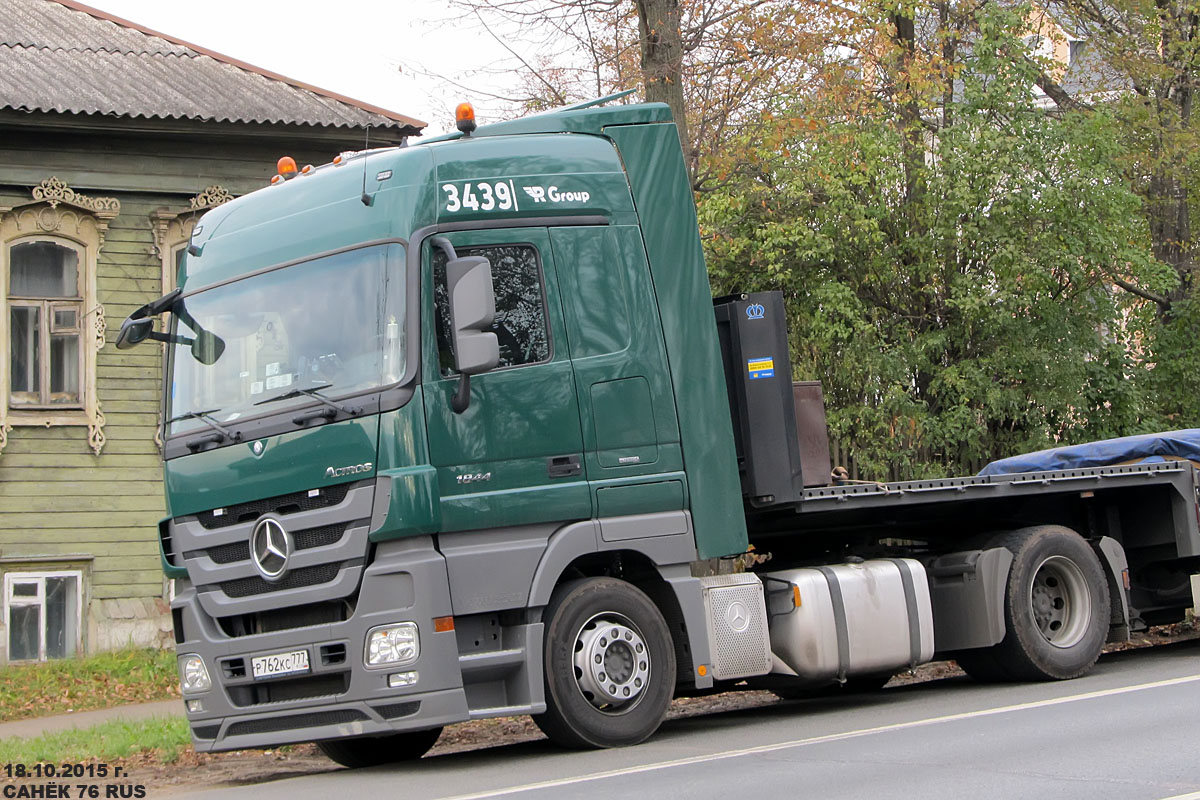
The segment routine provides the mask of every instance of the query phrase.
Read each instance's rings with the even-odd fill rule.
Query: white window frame
[[[92,198],[77,193],[57,178],[49,178],[32,190],[33,201],[0,208],[0,320],[0,426],[0,453],[6,444],[8,435],[18,426],[87,426],[87,444],[98,457],[105,443],[104,418],[96,392],[96,363],[98,351],[104,346],[106,333],[104,308],[97,298],[97,263],[109,222],[120,214],[120,203],[114,198]],[[9,261],[12,246],[31,241],[49,241],[76,249],[80,254],[78,281],[82,301],[79,314],[81,371],[79,388],[80,402],[65,408],[10,405],[10,392]]]
[[[83,599],[84,589],[82,571],[76,570],[58,570],[54,571],[22,572],[5,572],[3,582],[4,640],[4,652],[9,663],[35,663],[28,660],[15,661],[8,650],[11,633],[11,610],[13,606],[39,606],[41,610],[40,618],[38,663],[47,661],[46,648],[47,637],[45,595],[47,578],[71,577],[75,579],[76,587],[75,610],[75,632],[72,656],[82,653],[83,610]],[[14,598],[12,594],[14,583],[29,583],[37,581],[38,591],[36,598]]]
[[[4,278],[5,297],[8,309],[16,307],[37,308],[41,314],[43,343],[39,347],[40,393],[48,395],[50,390],[50,368],[51,336],[55,334],[74,333],[78,342],[75,368],[78,390],[77,402],[66,404],[13,402],[11,387],[11,375],[6,388],[8,392],[5,398],[11,412],[37,411],[54,415],[64,412],[83,412],[86,406],[88,379],[86,352],[89,344],[86,337],[89,300],[85,286],[84,266],[87,258],[87,248],[78,241],[60,236],[36,235],[9,240],[4,245],[6,251],[3,262],[6,266]],[[11,255],[13,248],[21,245],[42,242],[52,244],[74,252],[77,256],[76,295],[69,297],[48,297],[14,296],[11,291]],[[70,330],[56,330],[53,318],[54,311],[67,307],[76,312],[76,321]],[[11,368],[11,354],[6,347],[5,355]],[[2,325],[11,325],[10,314]]]

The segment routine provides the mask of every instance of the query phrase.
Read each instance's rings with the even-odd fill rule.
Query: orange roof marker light
[[[468,102],[463,102],[458,105],[455,112],[457,129],[468,136],[476,129],[475,113],[472,105]]]
[[[290,156],[282,156],[277,163],[277,173],[286,180],[293,178],[298,174],[298,169],[295,160]]]

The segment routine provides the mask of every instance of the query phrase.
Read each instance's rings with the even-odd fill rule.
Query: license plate
[[[252,675],[256,679],[310,671],[308,650],[299,650],[290,652],[280,653],[252,658]]]

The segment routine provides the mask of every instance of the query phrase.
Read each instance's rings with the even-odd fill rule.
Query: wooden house
[[[120,352],[112,345],[121,320],[136,307],[171,290],[180,254],[200,213],[270,182],[278,156],[291,154],[300,165],[326,163],[340,151],[361,149],[368,125],[372,144],[398,144],[425,123],[266,71],[69,0],[6,0],[0,8],[0,289],[0,487],[0,663],[54,658],[124,646],[169,643],[170,618],[157,541],[157,524],[164,512],[157,434],[160,422],[161,352],[150,346]]]

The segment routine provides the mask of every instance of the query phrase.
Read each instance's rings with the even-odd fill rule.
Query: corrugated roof
[[[150,118],[293,124],[329,127],[385,128],[400,134],[416,134],[424,122],[281,76],[69,0],[4,0],[0,15],[0,107],[24,111],[48,111]]]

